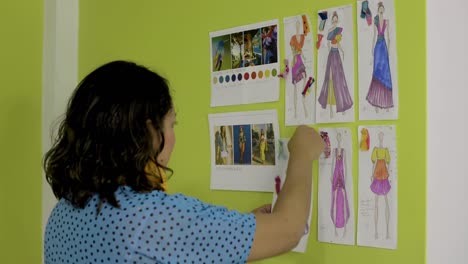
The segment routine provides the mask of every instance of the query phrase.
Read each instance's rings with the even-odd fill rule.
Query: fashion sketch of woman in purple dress
[[[299,18],[296,22],[296,34],[292,35],[290,41],[290,45],[292,52],[293,56],[292,67],[292,82],[294,86],[294,117],[297,118],[297,99],[298,93],[303,90],[306,85],[307,79],[307,75],[306,68],[304,64],[305,59],[302,51],[305,41],[306,33],[300,31],[301,20],[300,22]],[[307,119],[307,110],[305,105],[304,96],[302,102],[304,108],[304,112]],[[299,91],[297,86],[299,82],[303,82]]]
[[[375,111],[377,112],[381,109],[386,109],[387,111],[394,106],[393,102],[392,85],[388,49],[390,47],[389,20],[384,18],[385,7],[382,2],[378,2],[378,13],[374,18],[374,35],[372,45],[373,67],[373,71],[371,83],[367,94],[366,99],[371,105],[375,107]],[[387,38],[384,37],[386,33]]]
[[[338,146],[333,151],[332,171],[331,210],[330,209],[331,218],[335,228],[335,236],[338,236],[337,228],[344,228],[343,237],[346,235],[346,225],[348,222],[350,215],[350,211],[346,188],[345,185],[345,150],[341,146],[341,134],[338,132],[337,137]]]
[[[336,112],[344,112],[353,106],[353,102],[346,80],[344,69],[343,67],[344,53],[343,49],[340,43],[342,38],[343,27],[338,27],[339,20],[337,12],[333,12],[332,19],[332,27],[329,29],[327,37],[329,52],[326,67],[323,85],[322,86],[320,95],[318,101],[323,109],[330,107],[330,117],[333,118],[333,113],[332,106],[336,105]]]

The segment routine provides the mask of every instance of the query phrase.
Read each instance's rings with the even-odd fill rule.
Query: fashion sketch
[[[292,65],[292,83],[294,86],[294,95],[299,93],[298,87],[301,82],[303,87],[305,87],[307,75],[305,66],[303,60],[302,48],[303,48],[305,40],[305,34],[300,31],[301,21],[300,23],[299,18],[296,22],[296,34],[291,37],[290,41],[290,45],[292,52],[293,56]],[[297,116],[297,96],[294,96],[294,113],[295,119]],[[307,116],[307,111],[305,107],[305,103],[302,99],[302,104],[304,108],[304,112]]]
[[[327,38],[328,50],[329,50],[325,73],[324,80],[318,101],[323,109],[329,107],[330,113],[330,118],[333,118],[333,111],[332,106],[336,106],[336,112],[344,112],[353,106],[353,101],[349,90],[343,66],[343,61],[345,57],[344,51],[341,45],[343,29],[343,27],[338,26],[339,22],[339,18],[337,12],[334,12],[331,19],[332,26],[328,31]]]
[[[310,21],[308,15],[300,15],[291,17],[284,18],[285,28],[285,43],[288,48],[286,51],[286,57],[284,62],[287,63],[285,72],[280,75],[286,82],[286,125],[310,124],[314,123],[315,119],[314,111],[315,93],[314,85],[315,79],[313,76],[314,72],[313,67],[314,58],[313,51],[312,35],[310,27]]]
[[[358,72],[359,82],[359,120],[394,120],[398,118],[398,91],[396,31],[395,24],[396,22],[394,0],[367,0],[357,2],[357,12],[358,16],[357,20],[358,32],[358,62],[359,68]]]
[[[353,122],[355,118],[354,113],[354,59],[355,55],[354,50],[354,34],[353,11],[352,4],[340,7],[332,8],[327,10],[319,11],[317,18],[320,23],[324,21],[325,14],[327,19],[321,32],[322,38],[319,44],[317,42],[318,52],[317,68],[318,84],[316,103],[316,109],[317,123],[332,123]]]
[[[337,135],[337,148],[333,149],[332,177],[331,204],[331,208],[330,212],[331,218],[335,227],[335,235],[338,236],[337,228],[344,228],[343,237],[346,233],[346,226],[348,222],[350,216],[350,212],[348,198],[345,183],[345,167],[344,163],[345,157],[345,152],[341,144],[341,135],[339,132]]]
[[[375,111],[377,112],[381,109],[388,109],[393,107],[392,82],[388,50],[390,40],[389,29],[390,25],[388,19],[384,17],[385,8],[383,2],[378,2],[378,13],[374,18],[373,36],[372,45],[373,67],[372,78],[366,99],[371,105],[375,107]]]
[[[378,229],[379,209],[379,197],[383,196],[385,200],[385,207],[384,209],[386,225],[385,236],[388,240],[389,236],[389,228],[390,210],[387,195],[391,188],[389,180],[389,173],[388,166],[390,162],[390,156],[388,148],[383,146],[384,132],[378,133],[379,145],[373,149],[371,158],[373,166],[373,171],[371,179],[372,183],[371,183],[370,187],[372,191],[375,195],[375,211],[374,215],[375,225],[375,238],[378,239],[379,235]]]
[[[359,126],[357,130],[358,134],[359,152],[359,178],[358,182],[359,186],[358,204],[359,206],[357,243],[361,246],[366,246],[391,249],[396,249],[398,238],[398,192],[397,188],[398,184],[397,149],[396,135],[395,126],[390,125],[386,126]]]
[[[355,232],[354,217],[354,197],[352,169],[352,147],[353,149],[351,130],[348,128],[320,128],[321,137],[330,144],[330,149],[329,153],[324,151],[319,159],[319,176],[318,181],[319,185],[318,198],[318,241],[323,242],[350,245],[354,245]]]

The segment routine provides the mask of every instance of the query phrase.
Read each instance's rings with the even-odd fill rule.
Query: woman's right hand
[[[323,140],[315,129],[304,125],[302,125],[297,127],[295,132],[289,141],[288,148],[291,154],[295,159],[300,158],[304,158],[309,160],[313,160],[318,159],[321,154],[324,150],[325,144]]]

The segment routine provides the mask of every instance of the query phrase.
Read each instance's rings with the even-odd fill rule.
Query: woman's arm
[[[290,156],[287,171],[287,176],[283,186],[276,202],[274,210],[271,214],[259,213],[255,213],[256,219],[256,231],[251,251],[248,260],[251,261],[270,257],[284,253],[289,251],[296,246],[303,234],[306,225],[311,203],[312,181],[312,161],[318,158],[324,147],[323,141],[319,135],[314,129],[304,126],[299,126],[296,130],[288,145],[290,152]]]

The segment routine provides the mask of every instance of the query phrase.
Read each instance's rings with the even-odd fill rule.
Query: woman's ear
[[[152,146],[154,153],[159,148],[160,144],[161,141],[160,136],[153,124],[153,122],[149,119],[146,120],[146,125],[152,139]]]

